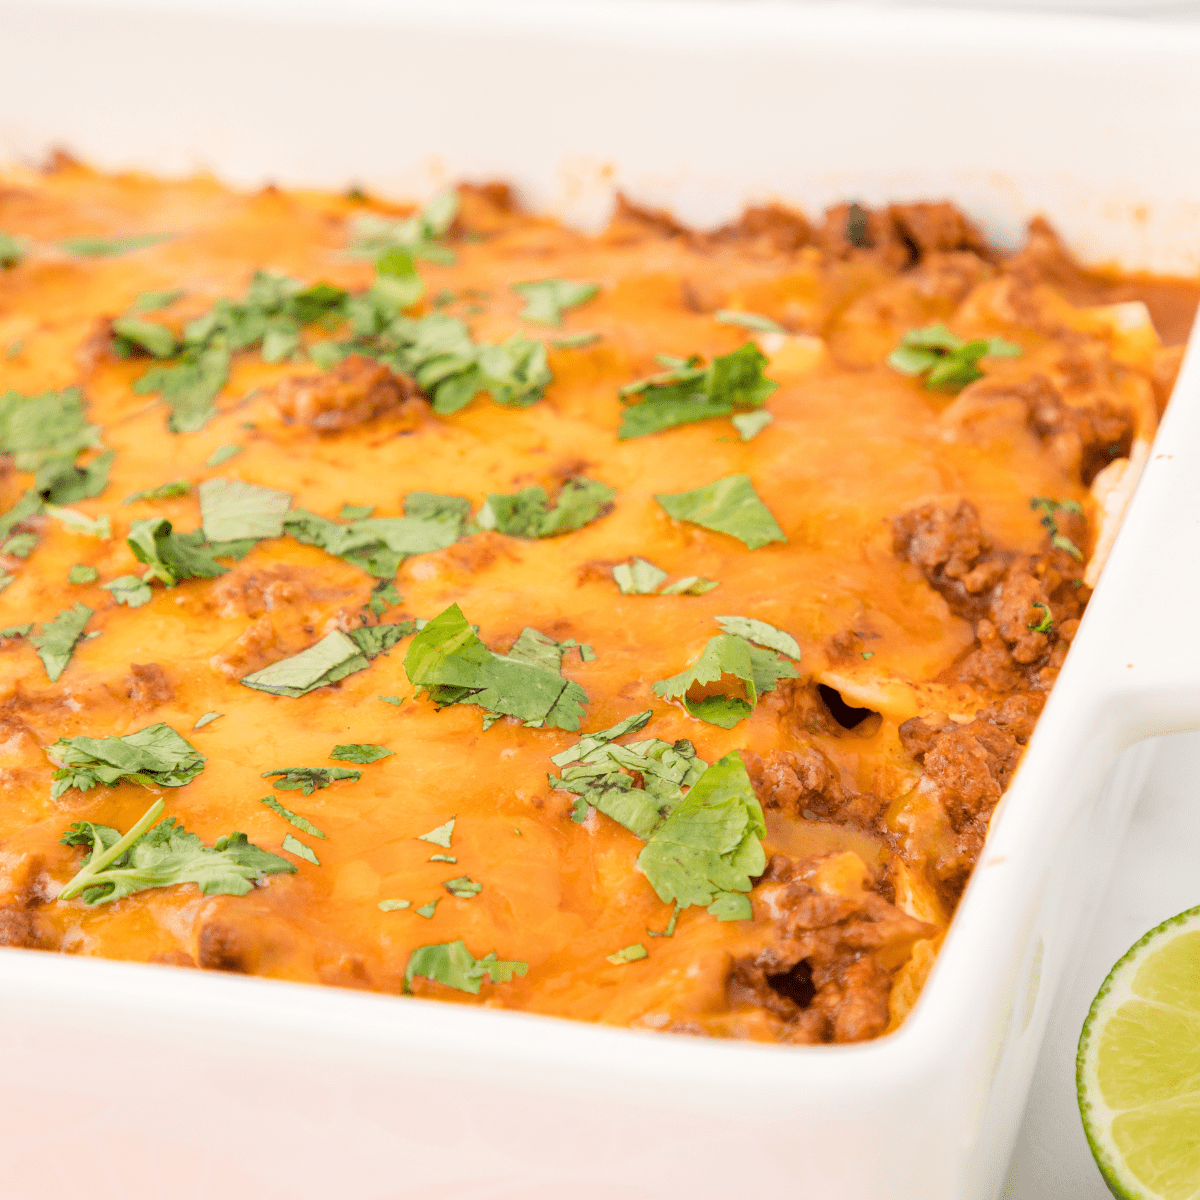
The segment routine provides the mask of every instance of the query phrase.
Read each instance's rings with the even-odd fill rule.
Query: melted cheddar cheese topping
[[[212,417],[192,431],[170,433],[162,397],[133,385],[156,363],[113,333],[142,292],[183,292],[148,318],[178,334],[265,269],[363,294],[376,276],[372,260],[346,253],[352,220],[368,213],[396,222],[408,210],[359,197],[273,189],[239,195],[204,177],[179,182],[100,174],[61,159],[51,170],[0,175],[0,228],[24,241],[24,258],[0,274],[0,389],[14,409],[49,390],[80,387],[97,436],[78,452],[82,468],[114,452],[102,492],[32,511],[6,528],[0,608],[0,650],[0,943],[68,953],[236,971],[647,1028],[787,1042],[856,1041],[893,1029],[912,1005],[1075,628],[1179,359],[1154,328],[1180,342],[1195,288],[1084,273],[1037,222],[1026,251],[1004,259],[948,204],[832,209],[817,227],[781,208],[750,210],[739,223],[706,236],[623,202],[606,232],[591,238],[519,210],[504,187],[460,188],[456,222],[433,240],[452,253],[416,259],[426,287],[405,317],[457,316],[477,343],[544,342],[551,381],[527,408],[495,403],[485,387],[455,412],[434,411],[433,386],[360,353],[322,371],[304,347],[342,334],[312,323],[280,362],[236,347]],[[646,709],[649,723],[621,741],[655,738],[713,764],[736,752],[766,818],[749,919],[721,919],[695,903],[674,913],[637,864],[646,840],[547,780],[553,755]],[[132,608],[101,585],[145,571],[126,539],[135,523],[166,517],[178,534],[201,527],[198,487],[214,479],[285,491],[296,509],[339,522],[344,504],[398,518],[413,492],[466,498],[472,515],[449,545],[405,558],[393,576],[398,599],[369,608],[380,576],[295,536],[264,536],[214,578],[149,579],[150,600]],[[489,650],[507,655],[527,627],[595,652],[565,651],[560,672],[588,697],[580,729],[529,725],[466,701],[440,705],[413,685],[409,631],[362,669],[294,698],[240,682],[339,633],[439,616],[455,604]],[[246,894],[204,894],[195,881],[142,889],[110,903],[58,898],[88,853],[59,839],[76,822],[129,831],[154,800],[207,847],[235,831],[291,868],[257,876]],[[655,356],[709,363],[750,343],[764,354],[771,422],[747,440],[725,415],[621,440],[622,387],[664,369]],[[800,656],[730,729],[701,719],[653,687],[693,665],[730,614],[767,623],[795,639]],[[181,787],[129,779],[51,794],[62,739],[123,737],[161,722],[204,756],[203,770]],[[580,476],[612,488],[612,503],[580,528],[542,538],[507,535],[480,516],[486,498],[540,485],[551,499]],[[735,537],[670,515],[654,497],[686,491],[745,475],[784,537],[752,549]],[[976,383],[941,392],[887,364],[906,332],[943,323],[961,340],[1003,338],[1015,352],[981,358]],[[550,279],[595,283],[595,296],[565,308],[558,329],[529,321],[516,283]],[[613,571],[635,558],[719,585],[701,594],[623,594]],[[76,603],[94,610],[55,681],[31,638]],[[12,448],[0,460],[0,512],[10,512],[39,483]],[[361,770],[306,792],[262,773],[293,767]],[[70,239],[161,233],[172,238],[97,256]],[[382,745],[392,754],[360,765],[329,756],[344,744]],[[420,950],[460,942],[467,954],[449,976]],[[726,674],[686,693],[696,702],[746,687]],[[93,537],[58,514],[64,506],[111,529]],[[124,502],[177,479],[188,494]],[[325,834],[316,838],[278,814],[279,804]],[[484,972],[488,954],[526,968]]]

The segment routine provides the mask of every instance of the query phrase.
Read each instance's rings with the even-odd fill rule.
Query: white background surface
[[[1126,836],[1122,861],[1108,890],[1076,976],[1061,989],[1041,1053],[1004,1200],[1112,1200],[1095,1166],[1081,1128],[1075,1094],[1075,1051],[1081,1028],[1092,1000],[1113,964],[1147,931],[1173,915],[1200,904],[1200,873],[1197,850],[1200,846],[1200,784],[1195,767],[1200,759],[1200,733],[1160,739],[1158,755]]]

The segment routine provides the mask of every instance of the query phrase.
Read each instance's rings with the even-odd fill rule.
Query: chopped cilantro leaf
[[[458,540],[471,506],[465,498],[414,491],[405,498],[405,517],[356,519],[344,525],[302,509],[290,511],[283,520],[286,532],[304,544],[315,545],[380,578],[391,580],[406,558],[447,548]]]
[[[297,828],[310,835],[325,840],[328,836],[306,819],[288,809],[272,796],[260,797],[260,803],[268,808]]]
[[[462,940],[449,943],[419,947],[412,952],[405,973],[405,991],[411,991],[412,979],[420,976],[475,995],[479,994],[484,978],[495,985],[510,982],[513,975],[524,977],[528,969],[528,963],[498,959],[494,951],[477,961]]]
[[[580,795],[577,805],[590,805],[646,841],[684,796],[684,789],[692,786],[702,776],[707,764],[697,756],[693,745],[685,739],[672,744],[653,738],[616,746],[615,739],[642,728],[650,717],[650,709],[603,731],[585,736],[574,746],[550,759],[563,769],[561,779],[548,775],[550,787]]]
[[[377,907],[382,911],[387,912],[405,909],[411,907],[411,901],[404,899],[394,898],[379,901]]]
[[[198,719],[193,726],[193,730],[201,729],[216,720],[224,716],[224,714],[215,712],[207,712]]]
[[[190,495],[192,485],[189,480],[179,479],[164,484],[154,488],[136,492],[127,496],[124,501],[126,505],[138,502],[153,502]]]
[[[731,419],[743,442],[749,441],[774,421],[773,415],[765,410],[761,410],[753,412],[734,414]]]
[[[298,698],[317,688],[337,681],[354,672],[365,669],[369,666],[369,659],[355,641],[339,630],[334,630],[308,649],[243,677],[240,682],[245,686],[276,695]]]
[[[734,474],[693,490],[674,494],[656,494],[655,499],[667,514],[677,520],[688,521],[709,529],[736,537],[752,550],[774,541],[787,542],[786,537],[773,516],[758,496],[748,475]]]
[[[16,577],[0,569],[0,592],[2,592],[14,582]]]
[[[210,848],[170,818],[149,829],[165,804],[159,799],[124,837],[110,827],[80,821],[70,826],[60,840],[63,844],[89,846],[91,851],[83,866],[57,898],[63,902],[80,894],[87,905],[110,902],[144,890],[191,882],[198,884],[203,895],[245,895],[262,876],[296,870],[289,862],[250,843],[239,831],[218,839]]]
[[[368,518],[374,511],[375,506],[368,506],[352,505],[348,503],[344,503],[339,513],[340,519],[350,521]]]
[[[149,233],[122,237],[84,236],[67,239],[60,243],[63,249],[72,254],[84,257],[108,257],[121,255],[177,238],[177,233]]]
[[[711,906],[721,892],[749,892],[753,879],[765,872],[766,860],[761,840],[766,834],[763,815],[740,756],[736,750],[710,766],[649,839],[638,857],[638,864],[661,900],[681,905]]]
[[[81,736],[58,740],[49,749],[50,757],[62,766],[55,773],[51,796],[55,800],[71,787],[84,791],[99,785],[112,786],[123,778],[147,787],[181,787],[192,781],[204,768],[205,758],[170,726],[159,723],[122,737],[92,738]]]
[[[323,768],[295,767],[265,771],[261,774],[262,778],[282,777],[273,783],[273,787],[283,790],[301,790],[303,795],[311,795],[315,790],[327,788],[335,781],[346,779],[358,782],[363,772],[340,768]]]
[[[56,505],[63,505],[94,497],[100,494],[107,486],[110,469],[115,458],[115,451],[106,451],[81,468],[65,460],[57,460],[48,462],[38,470],[33,491],[41,499]]]
[[[737,310],[721,309],[714,314],[716,320],[724,324],[739,327],[750,331],[761,332],[787,332],[780,324],[771,318],[757,313]]]
[[[874,657],[875,652],[871,651],[861,651],[861,656],[864,660],[868,660]]]
[[[164,359],[173,356],[177,348],[176,336],[171,329],[160,323],[129,316],[113,320],[112,329],[115,336],[114,349],[120,357],[127,357],[139,351],[159,359]]]
[[[662,586],[667,577],[667,573],[645,559],[635,557],[626,563],[619,564],[612,569],[612,575],[622,594],[645,595],[703,595],[719,586],[717,582],[695,575],[684,577],[666,586]]]
[[[82,564],[73,565],[68,574],[68,582],[74,585],[84,585],[96,583],[99,573],[95,567]]]
[[[353,762],[361,764],[370,764],[390,756],[396,752],[382,746],[374,744],[341,744],[334,747],[329,757],[336,760]]]
[[[170,410],[168,426],[172,433],[196,432],[203,428],[216,413],[215,400],[228,379],[231,357],[228,349],[221,344],[207,347],[188,346],[176,364],[152,367],[133,384],[134,393],[141,395],[159,393]]]
[[[27,533],[14,534],[0,545],[0,554],[8,555],[22,559],[27,559],[37,547],[39,539],[35,533]]]
[[[753,919],[753,910],[749,897],[741,892],[729,891],[716,893],[713,903],[708,906],[707,911],[721,921],[748,920]]]
[[[768,360],[754,343],[749,342],[729,354],[716,357],[707,369],[700,368],[697,355],[662,373],[623,387],[620,391],[621,400],[629,404],[637,395],[642,397],[641,402],[625,410],[618,436],[622,440],[652,434],[683,424],[715,417],[731,415],[738,409],[758,409],[779,386],[762,373]]]
[[[622,965],[634,962],[648,957],[648,952],[642,943],[636,943],[607,956],[607,961],[614,965]]]
[[[13,390],[0,394],[0,453],[12,454],[18,471],[40,471],[46,468],[49,473],[37,483],[38,493],[47,493],[81,450],[98,447],[101,429],[86,420],[82,389],[74,387],[58,391],[49,391],[36,395],[25,395]],[[55,495],[48,497],[58,503],[68,503],[83,497]]]
[[[574,349],[587,347],[602,339],[603,335],[597,332],[582,332],[574,334],[563,335],[549,339],[551,345],[558,349]]]
[[[578,684],[561,677],[561,663],[566,647],[531,628],[525,629],[507,657],[491,652],[473,631],[456,603],[427,623],[410,645],[404,663],[406,674],[417,689],[426,691],[438,707],[459,703],[477,704],[493,716],[509,715],[535,726],[547,725],[570,730],[578,729],[588,697]]]
[[[427,919],[432,919],[435,913],[439,900],[433,900],[414,910],[415,914]]]
[[[561,326],[563,312],[567,309],[579,306],[592,299],[599,291],[599,284],[571,281],[555,278],[515,283],[511,287],[524,298],[526,305],[517,315],[524,320],[551,326]]]
[[[84,627],[95,611],[79,602],[71,607],[60,612],[52,621],[43,623],[38,635],[32,636],[28,639],[35,647],[50,680],[56,682],[67,666],[75,646],[82,637]]]
[[[516,537],[529,538],[545,538],[572,532],[607,514],[612,508],[616,492],[606,484],[579,475],[564,482],[554,506],[550,508],[547,493],[539,486],[531,486],[512,494],[490,494],[475,519],[481,528]]]
[[[648,595],[657,593],[658,589],[668,578],[668,573],[643,558],[635,557],[627,563],[619,564],[612,569],[612,574],[622,594]]]
[[[137,576],[131,574],[118,577],[100,586],[109,591],[118,603],[133,608],[141,607],[152,599],[152,592],[148,584]]]
[[[404,697],[388,696],[382,696],[382,695],[377,698],[394,706],[398,707],[403,704]]]
[[[1056,515],[1059,511],[1067,511],[1082,515],[1083,510],[1079,502],[1072,500],[1059,502],[1047,497],[1032,497],[1029,506],[1036,512],[1041,512],[1040,523],[1049,530],[1051,545],[1065,551],[1078,561],[1082,561],[1083,556],[1078,547],[1070,538],[1059,531]]]
[[[15,267],[21,262],[25,254],[24,241],[0,229],[0,269],[7,269]]]
[[[800,646],[791,635],[763,621],[737,616],[718,616],[714,619],[725,633],[741,637],[756,644],[776,651],[797,660],[802,656]]]
[[[238,444],[224,444],[215,449],[205,463],[205,467],[214,468],[228,461],[242,452],[244,447]]]
[[[213,578],[224,574],[227,569],[216,563],[211,548],[205,549],[192,536],[175,533],[171,522],[165,518],[152,518],[133,522],[126,540],[138,561],[147,565],[146,579],[158,579],[167,586],[174,586],[184,579],[192,577]]]
[[[73,509],[48,504],[44,506],[46,513],[60,522],[66,532],[79,536],[86,536],[104,540],[111,538],[112,534],[110,517],[105,513],[94,520]]]
[[[658,931],[647,929],[647,935],[651,937],[673,937],[675,930],[680,909],[680,905],[677,901],[672,910],[671,916],[666,927]]]
[[[447,822],[425,834],[418,835],[418,839],[446,848],[450,847],[456,819],[452,817]]]
[[[33,626],[31,622],[27,624],[11,626],[0,629],[0,640],[22,638],[28,635]]]
[[[1040,601],[1036,601],[1031,604],[1031,608],[1043,610],[1039,620],[1027,624],[1027,629],[1041,633],[1049,633],[1053,628],[1052,614],[1048,605]]]
[[[314,851],[308,846],[289,833],[284,836],[282,843],[282,849],[314,865],[321,865]]]
[[[433,862],[439,862],[453,864],[457,864],[457,858],[451,855],[435,854],[430,857],[428,861]]]
[[[157,311],[169,307],[184,296],[185,292],[181,289],[166,289],[168,290],[146,291],[137,294],[130,306],[130,311],[135,312]]]
[[[964,342],[939,323],[927,327],[910,329],[903,336],[899,345],[887,358],[888,365],[902,374],[912,376],[925,375],[925,387],[931,390],[955,393],[985,374],[976,366],[981,357],[1013,357],[1022,354],[1021,347],[998,337]]]
[[[572,822],[579,824],[586,822],[591,807],[586,800],[580,797],[572,804],[571,817]]]
[[[685,672],[654,684],[654,693],[666,699],[680,698],[691,716],[726,729],[732,728],[753,711],[760,695],[772,690],[780,678],[798,677],[799,673],[793,665],[767,650],[760,649],[741,636],[722,634],[710,638],[698,659]],[[731,690],[694,699],[687,697],[691,688],[716,683],[726,677],[731,677],[741,682],[744,695],[740,696]]]
[[[455,254],[441,243],[457,215],[459,198],[453,190],[448,189],[436,195],[420,210],[410,217],[395,222],[371,213],[354,218],[351,224],[352,236],[348,248],[352,253],[378,259],[391,250],[398,249],[439,264],[450,265],[455,262]]]
[[[464,876],[442,882],[444,888],[454,896],[461,899],[470,899],[482,892],[482,884],[474,881],[468,876]]]
[[[198,488],[204,536],[210,543],[247,538],[266,538],[282,536],[285,517],[292,500],[291,493],[234,480],[210,479],[200,484]]]

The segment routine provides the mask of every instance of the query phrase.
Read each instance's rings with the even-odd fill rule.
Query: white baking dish
[[[7,1200],[188,1200],[238,1194],[294,1200],[714,1200],[749,1194],[841,1200],[990,1200],[997,1195],[1052,996],[1113,862],[1148,753],[1144,745],[1105,783],[1122,749],[1151,735],[1200,726],[1200,637],[1192,611],[1200,585],[1200,354],[1193,349],[1123,531],[918,1008],[898,1034],[864,1046],[792,1049],[640,1034],[534,1017],[252,979],[19,951],[0,951],[0,1194]],[[727,217],[744,202],[774,195],[815,211],[830,200],[952,196],[1010,245],[1030,212],[1044,210],[1085,257],[1180,273],[1200,269],[1200,29],[1030,17],[707,3],[304,4],[279,0],[197,5],[17,7],[0,0],[0,160],[62,144],[99,165],[178,171],[205,165],[238,182],[362,184],[399,195],[423,193],[445,178],[511,178],[534,204],[583,223],[600,220],[614,185],[698,221]]]

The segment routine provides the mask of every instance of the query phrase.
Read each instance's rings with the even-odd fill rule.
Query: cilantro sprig
[[[630,406],[624,411],[618,437],[622,440],[649,435],[687,423],[734,414],[738,409],[758,410],[779,387],[778,383],[765,377],[764,368],[769,361],[753,342],[748,342],[731,353],[714,358],[707,368],[702,367],[699,355],[684,359],[660,356],[658,361],[666,367],[665,371],[622,387],[619,393],[621,400]]]
[[[311,647],[243,677],[239,682],[244,686],[278,696],[298,698],[318,688],[338,681],[355,672],[367,669],[373,659],[389,650],[414,630],[411,624],[386,624],[364,626],[346,633],[335,629]]]
[[[84,629],[88,620],[94,615],[94,610],[78,602],[70,608],[63,610],[52,620],[42,624],[38,634],[29,637],[29,641],[34,645],[50,680],[56,681],[67,667],[75,647],[84,636]]]
[[[300,790],[304,796],[310,795],[316,790],[330,787],[333,782],[341,780],[358,781],[362,775],[362,771],[338,768],[290,767],[265,771],[261,774],[261,778],[274,778],[273,787],[283,790]]]
[[[220,838],[209,848],[170,817],[151,828],[165,806],[159,799],[124,836],[112,827],[79,821],[69,826],[60,839],[63,844],[89,847],[90,852],[82,867],[57,897],[62,902],[80,895],[87,905],[106,904],[141,891],[191,882],[199,885],[202,895],[245,895],[262,877],[283,872],[295,873],[296,868],[285,860],[254,845],[239,831]]]
[[[171,727],[163,723],[157,723],[125,736],[98,738],[79,736],[56,741],[49,749],[48,754],[59,766],[53,777],[51,796],[55,800],[71,787],[85,791],[97,786],[112,786],[124,779],[145,787],[182,788],[204,770],[205,757]]]
[[[925,327],[910,329],[903,336],[899,345],[888,357],[887,364],[900,373],[909,376],[925,376],[925,388],[954,394],[985,375],[976,365],[982,357],[1015,357],[1022,353],[1021,347],[1000,337],[962,341],[941,323]]]
[[[486,710],[485,728],[501,715],[513,716],[532,727],[551,726],[569,730],[577,730],[589,697],[580,685],[561,676],[561,663],[568,649],[579,648],[581,656],[591,649],[574,642],[559,642],[529,626],[523,631],[507,656],[493,653],[476,635],[457,604],[452,604],[417,633],[407,652],[403,665],[411,683],[420,691],[425,691],[438,708],[460,703],[474,704]]]

